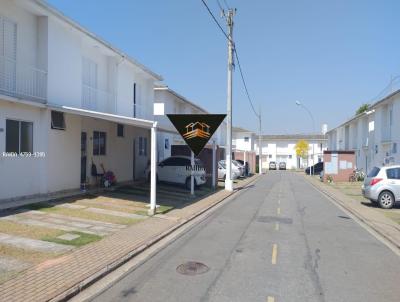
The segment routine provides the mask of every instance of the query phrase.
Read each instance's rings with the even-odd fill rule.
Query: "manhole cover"
[[[178,266],[176,269],[177,272],[184,275],[196,275],[205,273],[209,271],[209,267],[206,265],[202,263],[193,261],[189,261]]]

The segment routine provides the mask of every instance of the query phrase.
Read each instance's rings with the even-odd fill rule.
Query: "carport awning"
[[[144,128],[152,128],[154,124],[154,121],[135,118],[106,113],[94,111],[78,108],[66,106],[62,106],[49,104],[47,106],[49,109],[77,115],[105,120],[117,123],[134,126]]]

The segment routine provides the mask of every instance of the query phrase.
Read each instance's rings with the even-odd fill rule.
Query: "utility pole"
[[[227,24],[228,32],[228,65],[227,88],[227,137],[226,160],[226,169],[225,190],[229,191],[233,191],[232,172],[232,116],[232,74],[234,66],[233,57],[234,46],[233,43],[233,16],[235,15],[236,9],[229,9],[226,16],[225,14]]]
[[[259,122],[259,173],[261,176],[262,172],[262,148],[261,144],[262,142],[261,125],[261,107],[260,105],[259,116],[258,114]]]

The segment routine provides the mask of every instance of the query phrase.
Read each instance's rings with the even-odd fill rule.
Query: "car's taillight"
[[[370,183],[370,186],[373,186],[382,180],[382,178],[373,178]]]

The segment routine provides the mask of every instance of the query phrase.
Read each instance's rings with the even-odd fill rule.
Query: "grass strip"
[[[75,231],[72,231],[67,233],[73,234],[81,236],[77,238],[72,240],[64,240],[60,238],[47,236],[42,238],[41,240],[61,244],[71,245],[77,247],[78,247],[94,242],[98,241],[102,239],[102,237],[97,235],[84,233]]]

